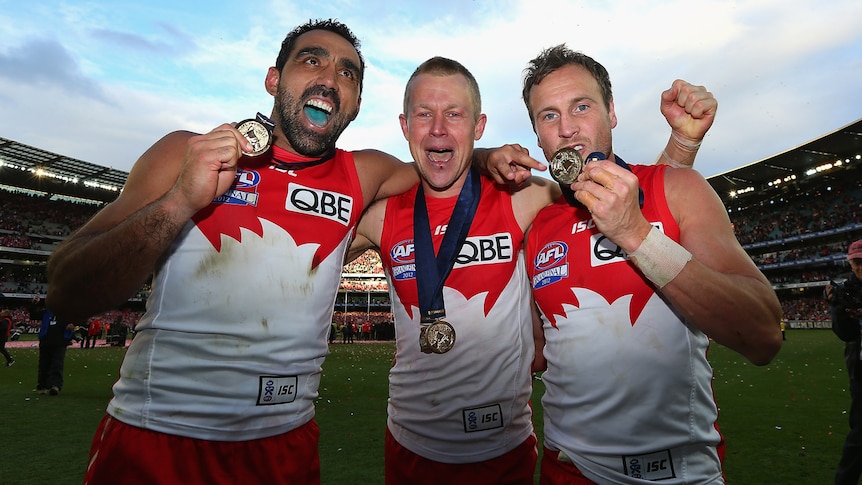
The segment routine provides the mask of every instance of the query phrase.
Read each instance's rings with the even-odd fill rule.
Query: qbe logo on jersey
[[[259,391],[257,405],[268,405],[290,403],[296,399],[297,395],[297,386],[298,380],[297,376],[259,376]]]
[[[299,213],[325,218],[339,223],[345,226],[349,224],[352,212],[353,202],[352,197],[339,193],[308,187],[295,183],[289,183],[287,197],[285,205],[286,210]]]
[[[569,266],[567,261],[568,249],[568,245],[561,241],[555,241],[545,245],[538,253],[535,258],[534,265],[536,272],[532,280],[532,285],[535,290],[557,282],[568,276],[568,272]]]
[[[626,261],[628,257],[622,249],[601,233],[591,234],[590,241],[591,252],[590,257],[591,267],[597,267],[613,263]],[[664,233],[662,222],[654,222],[651,224]]]

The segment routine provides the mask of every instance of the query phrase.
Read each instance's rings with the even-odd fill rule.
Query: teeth
[[[311,106],[326,112],[327,113],[332,113],[332,106],[329,104],[317,99],[307,101],[307,106]]]

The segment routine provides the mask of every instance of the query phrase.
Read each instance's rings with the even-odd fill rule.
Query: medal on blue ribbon
[[[451,324],[444,320],[446,313],[443,298],[443,289],[445,281],[454,265],[456,257],[466,238],[474,217],[481,193],[481,182],[479,173],[475,168],[471,168],[460,192],[438,252],[435,257],[426,202],[423,188],[420,183],[417,191],[414,210],[414,247],[416,263],[416,278],[421,318],[420,323],[420,350],[425,353],[446,353],[455,345],[455,331]]]

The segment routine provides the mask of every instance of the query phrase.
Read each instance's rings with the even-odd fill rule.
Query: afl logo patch
[[[559,241],[555,241],[545,245],[538,253],[535,258],[534,263],[536,273],[532,280],[532,285],[534,289],[538,289],[556,282],[568,276],[568,265],[567,260],[568,246],[563,242]]]

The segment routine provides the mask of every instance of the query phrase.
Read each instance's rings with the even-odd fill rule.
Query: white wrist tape
[[[693,168],[693,161],[691,164],[687,164],[679,162],[673,159],[667,154],[666,150],[663,150],[662,155],[668,162],[668,165],[675,168]]]
[[[645,276],[659,288],[663,288],[681,272],[686,264],[692,257],[690,252],[667,236],[657,228],[653,226],[637,250],[629,255],[630,259],[641,271]]]
[[[703,140],[692,143],[687,143],[674,133],[671,133],[672,138],[676,144],[687,151],[691,151],[690,152],[698,150],[701,145],[702,141]]]

